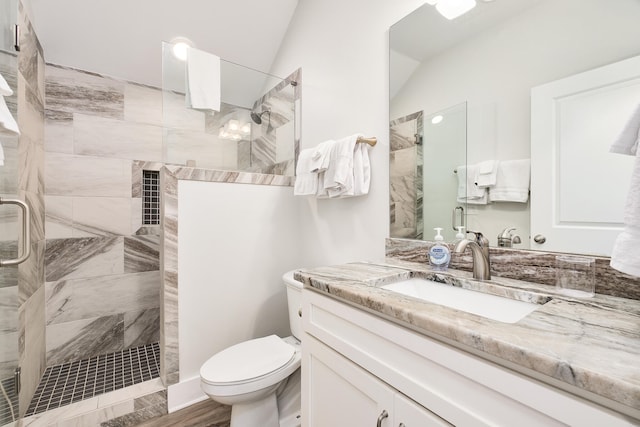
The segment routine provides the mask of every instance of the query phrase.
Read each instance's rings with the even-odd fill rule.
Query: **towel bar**
[[[368,138],[362,137],[358,137],[357,141],[355,142],[360,143],[365,143],[370,145],[371,146],[375,146],[377,142],[377,138],[375,137]]]

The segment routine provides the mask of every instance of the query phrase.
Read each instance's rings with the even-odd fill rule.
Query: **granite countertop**
[[[383,263],[366,262],[299,270],[293,276],[305,285],[362,308],[429,336],[442,339],[495,361],[504,361],[507,367],[522,367],[524,372],[533,370],[539,380],[552,379],[549,383],[564,383],[622,405],[621,411],[639,418],[640,410],[640,301],[597,294],[591,299],[574,299],[558,294],[553,286],[496,277],[487,282],[472,279],[469,272],[450,270],[444,273],[431,271],[428,265],[388,258]],[[422,277],[512,298],[544,304],[521,320],[511,325],[402,295],[380,288],[386,284],[409,277]]]

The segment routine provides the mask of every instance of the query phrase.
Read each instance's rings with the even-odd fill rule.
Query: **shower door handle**
[[[31,253],[30,232],[30,210],[27,204],[21,200],[13,199],[6,199],[0,198],[0,205],[11,204],[19,206],[22,211],[22,221],[21,240],[18,246],[22,248],[22,255],[20,255],[20,249],[18,258],[6,260],[0,260],[0,267],[11,266],[17,265],[27,260]]]

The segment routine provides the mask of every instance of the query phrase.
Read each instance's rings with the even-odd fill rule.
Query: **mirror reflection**
[[[391,212],[391,236],[431,239],[432,226],[444,227],[445,240],[455,240],[456,215],[452,213],[452,205],[463,207],[467,229],[483,231],[494,247],[507,229],[514,248],[593,253],[607,256],[609,249],[597,245],[593,248],[571,245],[568,238],[549,236],[543,245],[532,240],[543,232],[531,228],[532,205],[537,217],[546,215],[556,220],[558,215],[549,208],[541,215],[534,192],[526,201],[490,202],[486,204],[461,203],[458,199],[458,179],[450,168],[447,172],[428,166],[428,150],[434,150],[435,164],[442,167],[479,165],[487,161],[531,160],[531,93],[536,88],[640,55],[640,28],[637,24],[640,14],[640,2],[633,0],[498,0],[489,2],[479,2],[473,10],[453,20],[447,20],[427,3],[390,28],[390,123],[413,114],[422,114],[424,123],[424,143],[416,149],[416,157],[420,149],[425,158],[414,161],[415,175],[423,173],[424,181],[416,180],[415,204],[413,226],[406,211],[410,204],[406,194],[400,216],[397,204]],[[466,158],[456,150],[450,159],[439,141],[428,143],[426,134],[428,118],[457,105],[466,103],[466,121],[459,132],[466,135]],[[584,123],[582,134],[598,134],[607,152],[586,155],[597,160],[594,171],[604,170],[602,164],[614,155],[607,153],[619,126],[610,126],[606,133],[586,115],[579,122]],[[590,209],[584,202],[591,192],[585,185],[581,190],[584,198],[574,197],[563,209],[583,214]],[[632,111],[628,103],[601,107],[623,124]],[[574,176],[573,168],[588,168],[579,161],[565,161],[552,165],[563,168],[557,175]],[[534,182],[538,175],[559,172],[544,165],[542,171],[534,160],[531,164],[531,177]],[[588,242],[592,226],[586,221],[570,221],[566,223],[580,223],[580,233]],[[398,198],[398,175],[391,177],[392,197]],[[566,145],[564,156],[572,156],[579,146]],[[548,150],[542,155],[552,159],[558,154]],[[540,189],[538,193],[560,191],[549,187]],[[612,206],[610,201],[603,197],[599,204]],[[586,112],[589,108],[577,107],[574,112]],[[427,188],[426,182],[436,183],[435,188]],[[615,230],[616,223],[606,225]],[[436,202],[440,197],[448,203]],[[431,224],[431,216],[438,225]]]

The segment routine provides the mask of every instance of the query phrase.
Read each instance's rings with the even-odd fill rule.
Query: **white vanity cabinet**
[[[453,425],[460,427],[499,426],[539,427],[544,426],[638,426],[640,422],[558,388],[554,387],[402,326],[313,290],[304,288],[302,298],[303,336],[302,403],[303,427],[375,426],[384,410],[389,415],[379,422],[384,427],[442,426]]]
[[[307,334],[303,348],[304,363],[306,372],[303,387],[305,391],[303,401],[303,425],[310,427],[341,426],[377,426],[388,427],[393,426],[416,427],[443,427],[451,425],[414,402],[374,376]]]

